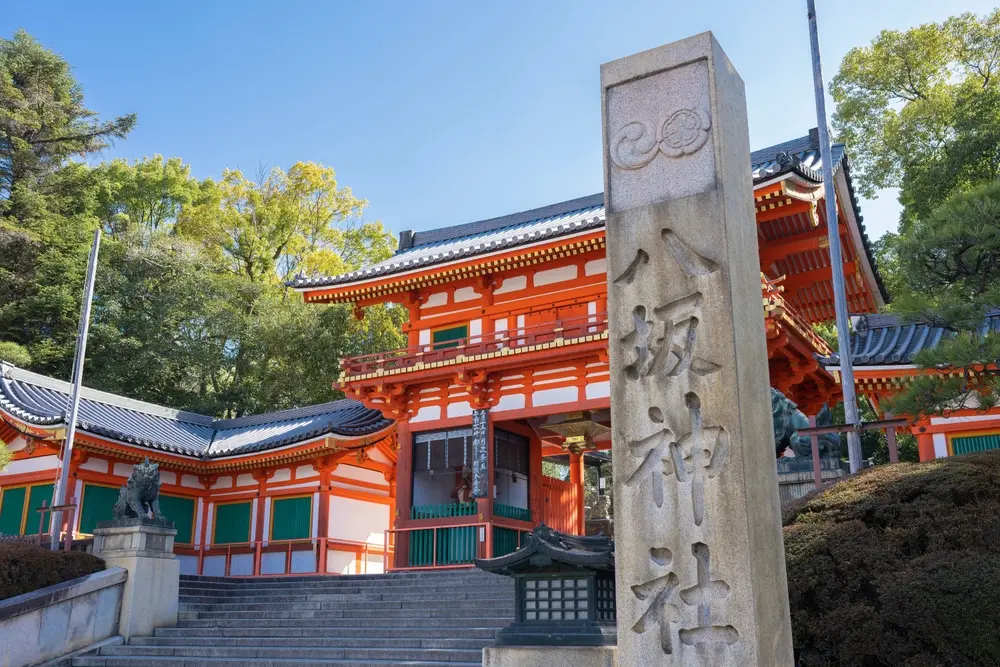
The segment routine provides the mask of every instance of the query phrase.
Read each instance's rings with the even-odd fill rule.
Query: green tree
[[[900,187],[904,226],[916,218],[924,217],[954,193],[1000,177],[1000,9],[988,15],[980,17],[966,13],[939,23],[928,23],[903,32],[884,30],[869,46],[852,49],[845,57],[830,89],[838,107],[833,121],[840,139],[850,146],[859,188],[865,196],[872,196],[878,188]]]
[[[916,362],[930,371],[947,370],[947,374],[932,372],[918,377],[893,403],[892,410],[898,414],[941,414],[963,408],[987,409],[999,403],[1000,389],[995,367],[1000,355],[1000,333],[982,331],[987,313],[1000,303],[1000,185],[999,181],[956,195],[928,216],[914,220],[895,241],[904,288],[896,300],[896,309],[911,319],[951,330],[955,335],[941,340],[938,345],[917,355]]]
[[[31,359],[30,354],[27,349],[20,345],[9,341],[0,341],[0,361],[6,362],[13,365],[25,368],[29,367],[31,363]]]
[[[73,76],[69,64],[55,53],[41,45],[23,30],[18,30],[11,39],[0,39],[0,216],[11,216],[23,221],[37,205],[33,200],[36,193],[44,196],[47,189],[45,177],[59,169],[73,156],[86,156],[100,151],[116,139],[124,138],[135,125],[136,117],[133,113],[107,121],[98,121],[96,113],[85,106],[82,88]]]
[[[7,448],[6,443],[0,440],[0,473],[9,465],[13,458],[12,452]]]

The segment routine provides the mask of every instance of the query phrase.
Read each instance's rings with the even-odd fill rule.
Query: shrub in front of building
[[[919,464],[907,463],[877,467],[800,501],[786,510],[784,534],[794,639],[799,667],[993,667],[1000,664],[1000,633],[996,632],[1000,609],[1000,452],[983,452]]]
[[[104,561],[96,556],[82,552],[55,552],[27,543],[12,541],[0,541],[0,599],[5,599],[91,574],[105,569]]]

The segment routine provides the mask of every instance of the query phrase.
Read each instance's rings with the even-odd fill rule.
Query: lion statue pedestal
[[[119,624],[119,634],[127,641],[133,636],[152,635],[154,628],[176,626],[178,617],[179,581],[179,563],[173,552],[174,539],[177,532],[172,523],[160,514],[158,504],[159,482],[158,465],[149,463],[148,457],[143,463],[135,465],[127,484],[123,486],[114,509],[114,520],[100,522],[94,532],[94,554],[103,559],[108,566],[122,567],[128,571],[123,593]]]

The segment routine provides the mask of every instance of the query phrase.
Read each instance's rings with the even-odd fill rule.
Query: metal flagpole
[[[84,364],[91,311],[92,301],[101,237],[101,230],[99,226],[95,233],[93,245],[90,254],[74,361],[72,381],[73,385],[66,434],[63,448],[59,479],[54,489],[52,506],[62,505],[65,496],[77,422]],[[51,512],[50,539],[50,550],[56,550],[59,542],[59,530],[62,520],[62,511]],[[72,530],[72,526],[68,526],[66,530]]]
[[[841,382],[845,411],[845,421],[851,428],[848,432],[848,449],[851,473],[858,472],[861,462],[861,451],[858,430],[858,416],[852,359],[850,353],[850,338],[847,305],[833,172],[832,154],[825,103],[825,89],[821,63],[815,4],[815,0],[807,0],[813,74],[823,179],[824,183],[830,258],[835,305],[836,323],[840,361]]]

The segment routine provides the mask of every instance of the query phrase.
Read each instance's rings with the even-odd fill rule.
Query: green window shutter
[[[962,437],[953,437],[951,441],[954,454],[957,455],[969,453],[996,449],[1000,449],[1000,433],[992,434]]]
[[[213,535],[213,544],[245,543],[250,541],[250,525],[251,505],[250,501],[241,503],[233,503],[215,506],[214,530]]]
[[[195,499],[188,497],[161,495],[159,497],[159,506],[163,516],[174,523],[177,533],[174,543],[181,544],[191,544],[192,540],[195,506]]]
[[[460,325],[460,326],[434,331],[432,335],[433,349],[442,349],[459,346],[459,340],[468,337],[468,325]]]
[[[92,534],[98,522],[113,519],[113,508],[118,499],[120,489],[116,487],[108,487],[86,484],[84,488],[80,519],[79,530],[82,533]]]
[[[271,514],[272,519],[271,532],[271,539],[276,540],[298,539],[311,537],[311,523],[312,497],[303,497],[280,499],[273,500]]]
[[[40,513],[36,510],[42,506],[43,501],[48,505],[52,505],[52,499],[54,484],[39,484],[31,487],[28,496],[28,509],[26,517],[24,531],[30,534],[36,534],[39,527]],[[44,532],[48,532],[49,519],[51,515],[46,512],[46,527]]]
[[[26,492],[26,487],[18,487],[16,488],[4,488],[0,497],[0,534],[16,535],[21,533],[21,528]]]

